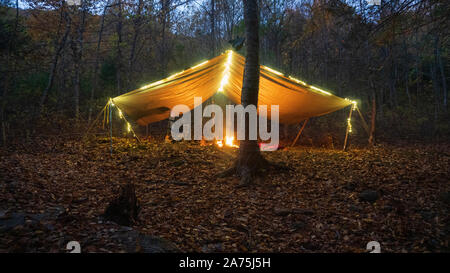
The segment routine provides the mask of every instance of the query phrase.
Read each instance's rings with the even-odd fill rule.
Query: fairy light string
[[[111,107],[115,107],[117,110],[117,111],[119,118],[123,120],[126,124],[127,128],[127,132],[132,133],[133,137],[137,139],[139,143],[141,142],[139,138],[137,136],[131,125],[130,121],[129,123],[128,121],[123,114],[122,110],[116,105],[115,105],[113,100],[111,97],[108,104],[110,108]],[[107,124],[109,122],[112,122],[112,120],[107,120]]]
[[[351,100],[347,98],[344,99],[352,103],[351,110],[350,112],[354,112],[353,111],[357,110],[357,102],[353,100]],[[352,117],[351,113],[350,114],[347,120],[348,132],[351,133],[352,133],[352,125],[351,121]]]
[[[262,66],[265,70],[271,73],[290,80],[295,83],[304,86],[308,88],[312,91],[320,94],[329,96],[333,95],[332,93],[307,83],[291,76],[286,76],[281,72],[266,66]],[[224,92],[225,87],[229,82],[231,74],[231,67],[233,60],[233,51],[228,49],[225,53],[227,58],[224,64],[225,67],[223,75],[217,92],[220,93]],[[114,102],[111,97],[105,111],[104,120],[103,124],[111,122],[111,117],[107,114],[110,107],[116,107],[118,112],[119,118],[125,121],[128,132],[132,133],[135,138],[140,142],[130,123],[125,117],[122,111]],[[185,70],[175,73],[170,76],[166,78],[149,84],[141,87],[139,90],[144,90],[167,82],[175,78],[188,70],[193,70],[206,64],[211,61],[209,60],[200,63]],[[352,104],[351,112],[357,110],[357,102],[346,98],[344,99]],[[351,114],[350,114],[347,120],[348,133],[352,133]]]

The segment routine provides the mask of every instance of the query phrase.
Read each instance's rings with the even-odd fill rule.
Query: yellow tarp
[[[229,51],[210,60],[157,82],[148,85],[117,97],[113,98],[114,103],[131,118],[141,125],[168,119],[171,110],[175,105],[184,104],[193,110],[194,104],[194,97],[201,97],[204,102],[218,92],[222,93],[235,103],[240,104],[243,75],[245,61],[244,57],[232,51]],[[288,124],[297,123],[309,117],[320,116],[340,109],[353,104],[349,101],[295,79],[286,77],[280,73],[262,65],[260,71],[260,83],[258,105],[267,105],[269,111],[271,105],[279,105],[279,118],[281,123]]]

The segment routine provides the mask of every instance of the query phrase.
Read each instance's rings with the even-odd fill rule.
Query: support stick
[[[371,127],[369,137],[369,141],[368,139],[369,145],[373,146],[375,143],[374,135],[375,133],[376,115],[376,105],[375,96],[373,96],[372,101],[372,108],[371,123]]]
[[[351,120],[353,109],[354,106],[352,105],[351,104],[349,116],[347,122],[347,126],[345,138],[344,143],[343,150],[346,151],[348,146],[347,147],[347,142],[349,138],[350,129],[351,125]]]
[[[142,143],[138,136],[136,135],[133,129],[132,128],[133,135],[140,145]]]
[[[295,145],[298,139],[306,125],[306,124],[309,119],[306,119],[303,124],[296,137],[291,146],[292,147]]]
[[[359,108],[357,106],[356,109],[362,121],[363,125],[364,128],[368,135],[369,137],[370,135],[370,133],[369,128]]]
[[[86,131],[83,136],[83,138],[85,138],[92,128],[96,122],[97,122],[101,115],[106,109],[108,105],[108,104],[103,107],[103,108],[98,114],[94,121],[89,125],[87,130]]]
[[[110,130],[110,142],[111,144],[110,151],[112,157],[113,144],[112,135],[113,137],[112,125],[113,127],[112,122],[112,107],[110,103],[109,108],[109,114]]]

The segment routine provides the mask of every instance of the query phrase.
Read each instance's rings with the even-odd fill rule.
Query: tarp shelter
[[[202,97],[203,102],[218,92],[223,94],[236,104],[240,104],[245,58],[237,53],[230,50],[221,55],[159,81],[150,84],[125,94],[113,98],[112,102],[129,117],[142,126],[169,118],[170,112],[173,107],[180,104],[186,105],[192,110],[194,106],[194,97]],[[312,117],[324,115],[351,105],[352,101],[344,99],[294,78],[285,76],[281,73],[265,66],[260,66],[260,83],[258,105],[267,105],[270,118],[270,105],[279,105],[279,122],[285,124],[293,124]]]

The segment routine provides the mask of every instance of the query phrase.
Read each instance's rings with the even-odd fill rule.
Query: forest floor
[[[219,148],[215,146],[201,146],[196,143],[182,143],[170,144],[148,141],[138,144],[133,140],[114,139],[114,150],[111,157],[109,138],[93,138],[87,141],[44,139],[26,144],[13,144],[0,150],[0,252],[65,252],[68,241],[79,241],[83,252],[107,252],[150,251],[138,242],[146,238],[152,242],[159,238],[177,252],[365,252],[368,241],[379,241],[382,252],[449,252],[450,160],[450,145],[414,145],[406,147],[378,146],[372,149],[352,149],[347,152],[337,150],[301,147],[264,153],[268,160],[289,166],[289,171],[268,173],[264,180],[248,187],[238,188],[238,178],[215,178],[217,174],[231,165],[238,151],[234,148]],[[134,183],[141,208],[138,222],[132,227],[125,227],[103,220],[101,216],[107,205],[119,192],[121,186],[129,182]]]

